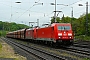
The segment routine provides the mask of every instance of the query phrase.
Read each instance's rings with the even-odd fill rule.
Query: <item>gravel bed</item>
[[[7,59],[10,60],[16,60],[14,59],[19,60],[26,60],[26,57],[24,57],[18,54],[15,54],[15,52],[13,48],[0,38],[0,42],[2,46],[2,48],[0,50],[0,60],[4,60],[2,59],[7,60]]]
[[[13,58],[0,58],[0,60],[16,60]]]
[[[18,47],[14,45],[9,43],[10,42],[5,41],[14,48],[15,52],[15,54],[19,54],[27,58],[27,60],[39,60],[39,59],[31,54],[30,54],[27,52],[26,52]]]

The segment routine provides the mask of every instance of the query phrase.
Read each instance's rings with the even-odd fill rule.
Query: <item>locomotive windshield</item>
[[[70,26],[58,26],[58,30],[70,30]]]

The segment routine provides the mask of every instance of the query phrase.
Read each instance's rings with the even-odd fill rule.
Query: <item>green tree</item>
[[[0,36],[5,36],[8,30],[9,31],[14,31],[26,28],[29,28],[29,26],[22,24],[17,24],[14,22],[8,23],[10,22],[4,22],[0,21]]]
[[[51,20],[51,24],[54,23],[55,23],[55,17],[52,17]],[[60,17],[56,17],[56,20],[59,24],[60,20]]]

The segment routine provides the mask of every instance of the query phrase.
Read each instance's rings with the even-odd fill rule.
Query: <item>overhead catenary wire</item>
[[[27,10],[25,9],[14,7],[12,6],[12,8],[17,8],[17,9],[26,10],[24,13],[21,14],[18,18],[24,14],[26,12],[30,10],[30,8],[28,9]],[[69,6],[72,5],[78,2],[83,0],[79,0],[79,1],[69,4]],[[36,12],[36,13],[43,13],[43,12],[38,12],[38,11],[31,11],[31,12]],[[66,6],[63,7],[63,8],[60,8],[60,9],[64,9]],[[38,3],[40,0],[37,1]],[[9,6],[9,5],[8,5]],[[45,13],[45,12],[44,13]]]
[[[30,8],[31,9],[34,5],[28,9],[24,12],[15,19],[16,20],[22,16],[22,15],[28,11],[29,11]]]
[[[73,3],[67,5],[70,6],[79,2],[83,0],[80,0]],[[62,8],[59,9],[63,9],[68,6],[65,6]],[[44,16],[44,17],[48,16],[53,13],[49,13],[51,14]],[[40,19],[44,18],[42,17],[43,18],[38,18]],[[49,2],[49,4],[50,4],[50,3]]]
[[[65,6],[62,8],[59,9],[67,9],[64,7],[70,7],[71,9],[72,5],[73,5],[83,0],[79,0],[70,4],[67,5],[69,6]],[[81,10],[80,9],[80,11],[81,11]]]
[[[12,19],[12,0],[11,1],[11,12],[10,23]]]
[[[31,11],[29,10],[37,4],[33,4],[31,7],[24,12],[17,18],[15,20],[19,18],[25,13],[28,11]]]
[[[78,0],[80,1],[77,1],[68,5],[69,6],[70,6],[79,2],[83,0]],[[49,14],[39,18],[37,19],[41,19],[48,16],[52,14],[53,12]],[[64,8],[60,8],[63,9],[67,6],[62,7]]]
[[[70,6],[79,2],[83,0],[78,0],[80,1],[77,1],[73,3],[69,4],[69,6]],[[32,11],[30,12],[42,13],[43,13],[43,12]],[[49,16],[51,13],[48,15],[47,16],[44,12],[44,16],[45,17]],[[43,17],[41,17],[38,19],[42,19]],[[62,8],[60,9],[65,9],[63,8]]]
[[[22,14],[18,15],[19,16],[14,19],[16,20],[23,16],[25,13],[30,11],[30,13],[33,12],[38,13],[36,14],[41,13],[42,13],[43,17],[39,17],[38,19],[41,19],[47,17],[51,15],[51,13],[52,13],[54,12],[47,13],[44,11],[45,12],[35,11],[31,11],[31,8],[34,6],[32,6],[26,10],[27,9],[20,8],[13,6],[12,7],[12,9],[15,8],[23,10],[25,12],[19,12]],[[79,1],[83,1],[81,0],[80,0],[75,2],[67,5],[71,6],[74,5],[74,4],[79,2]],[[62,9],[63,9],[67,6],[62,7],[64,8],[59,8]],[[10,5],[6,4],[6,5],[11,7]],[[38,0],[39,2],[41,1],[39,0]],[[1,1],[1,3],[2,3],[2,2]],[[4,5],[4,4],[3,3],[3,5]],[[14,15],[15,15],[15,14],[14,13]],[[30,17],[30,14],[29,15]]]
[[[30,12],[35,12],[35,13],[42,13],[42,14],[45,14],[45,16],[47,16],[45,12],[33,11],[30,10],[33,6],[35,6],[35,4],[32,5],[32,7],[29,8],[29,9],[26,10],[26,9],[19,8],[12,5],[12,2],[11,5],[10,4],[4,4],[4,3],[2,3],[4,5],[9,7],[11,7],[11,15],[10,16],[11,16],[10,19],[10,21],[13,14],[12,14],[12,10],[14,8],[20,9],[26,12],[23,12],[21,15],[18,16],[18,18],[15,19],[16,20],[21,17],[23,14],[25,14],[27,11],[30,11]],[[29,16],[30,16],[30,13]],[[1,2],[0,3],[1,3]],[[14,14],[15,15],[15,14]]]
[[[25,11],[27,10],[25,9],[13,6],[9,4],[5,4],[1,2],[0,3],[2,4],[9,7],[12,7],[12,10],[14,8],[19,9]],[[30,10],[30,12],[42,13],[43,13],[45,12],[34,11]],[[29,9],[28,10],[29,12]],[[4,12],[3,11],[3,13],[4,13]]]

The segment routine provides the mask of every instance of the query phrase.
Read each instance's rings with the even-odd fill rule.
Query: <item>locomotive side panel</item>
[[[54,31],[52,27],[48,27],[44,28],[41,28],[36,30],[36,36],[37,38],[35,39],[40,40],[49,41],[53,41],[54,37]],[[53,35],[52,36],[52,34],[53,34]]]

